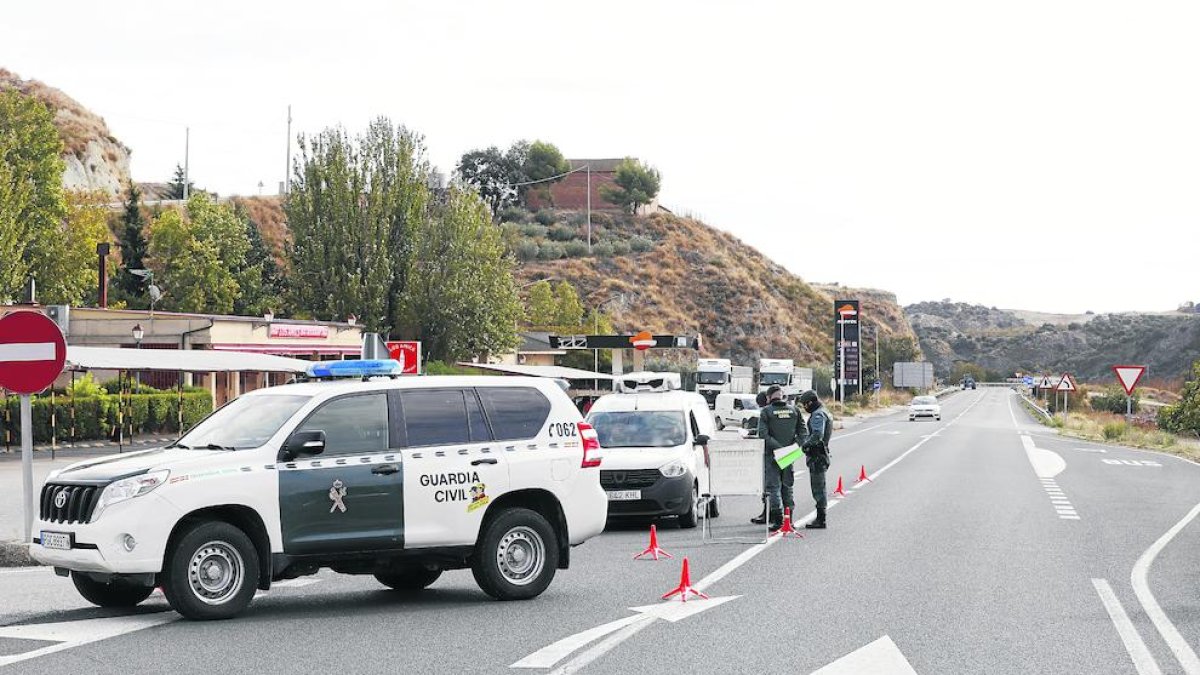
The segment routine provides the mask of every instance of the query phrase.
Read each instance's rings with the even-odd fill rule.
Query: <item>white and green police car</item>
[[[357,378],[292,384],[254,391],[226,404],[167,447],[79,462],[51,475],[42,489],[31,555],[72,580],[84,599],[101,606],[134,606],[159,586],[174,609],[190,619],[224,619],[243,611],[259,588],[327,568],[346,574],[370,574],[393,589],[419,590],[432,584],[444,571],[470,567],[480,588],[497,599],[527,599],[539,595],[569,562],[570,549],[603,531],[608,501],[599,483],[600,447],[596,436],[555,381],[531,378],[471,377],[371,378],[365,375],[394,372],[393,361],[338,362],[334,369]],[[317,366],[309,374],[329,374],[327,366]]]

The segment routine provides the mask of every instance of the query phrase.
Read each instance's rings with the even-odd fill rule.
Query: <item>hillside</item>
[[[23,80],[11,71],[0,68],[0,90],[13,88],[44,103],[54,114],[54,123],[64,143],[64,160],[66,165],[63,177],[64,188],[81,190],[99,190],[111,195],[120,194],[129,180],[129,162],[130,150],[112,135],[103,119],[91,112],[61,91],[36,80]]]
[[[542,277],[571,281],[589,307],[607,303],[604,310],[613,316],[617,329],[704,335],[705,354],[731,357],[736,363],[749,364],[761,356],[790,357],[805,365],[828,365],[832,360],[832,293],[856,295],[863,300],[864,321],[879,317],[882,337],[914,337],[894,296],[885,292],[812,286],[733,236],[692,219],[661,213],[643,217],[611,216],[593,230],[597,256],[547,260],[535,259],[523,261],[518,272],[522,284]],[[576,213],[560,212],[548,230],[558,239],[587,237]],[[619,244],[623,242],[634,242],[633,250]]]
[[[1085,315],[1087,321],[1067,321],[1055,315],[1024,313],[1044,320],[1039,324],[1028,324],[1018,312],[954,303],[926,302],[906,307],[905,311],[919,337],[922,349],[941,377],[948,375],[957,361],[969,362],[997,372],[1071,372],[1084,381],[1111,382],[1110,366],[1125,363],[1148,365],[1150,378],[1171,380],[1186,376],[1194,360],[1200,359],[1200,315],[1180,313],[1136,313]]]

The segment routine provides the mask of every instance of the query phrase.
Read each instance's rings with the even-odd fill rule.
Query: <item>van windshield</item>
[[[683,412],[671,411],[630,411],[628,412],[595,412],[588,417],[598,436],[600,444],[603,448],[619,448],[642,447],[651,448],[674,447],[682,445],[686,442],[687,436]]]
[[[271,395],[244,396],[231,401],[211,414],[171,446],[191,449],[221,449],[234,450],[261,447],[312,397],[300,395]]]
[[[742,409],[747,410],[759,410],[760,408],[756,401],[754,397],[743,397],[738,399],[741,403]]]

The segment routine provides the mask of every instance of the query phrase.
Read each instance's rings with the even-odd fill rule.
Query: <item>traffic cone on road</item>
[[[659,560],[659,555],[669,559],[674,557],[659,547],[657,538],[656,527],[653,523],[650,527],[649,546],[642,552],[634,556],[634,560],[639,560],[646,556],[651,556],[655,561]]]
[[[708,596],[692,587],[690,579],[690,575],[689,562],[687,557],[683,558],[680,586],[662,596],[663,601],[678,595],[682,602],[686,602],[690,596],[698,597],[704,599],[708,599]]]
[[[783,523],[781,528],[771,535],[778,535],[782,538],[786,538],[788,535],[792,535],[797,538],[804,538],[804,535],[793,527],[791,509],[786,507],[784,510]]]
[[[833,496],[840,498],[845,498],[846,496],[843,487],[843,480],[842,476],[839,476],[838,482],[835,490]]]
[[[865,469],[865,465],[861,465],[860,471],[860,475],[856,481],[856,483],[867,482],[872,482],[870,478],[867,475]]]

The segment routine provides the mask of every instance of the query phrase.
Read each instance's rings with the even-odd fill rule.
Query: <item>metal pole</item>
[[[877,406],[880,400],[882,385],[882,379],[880,371],[879,352],[879,346],[878,333],[879,327],[877,323],[874,328],[873,335],[875,343],[875,380],[880,382],[880,387],[874,391],[876,391],[876,400]]]
[[[840,330],[839,351],[840,362],[839,367],[838,400],[844,403],[845,395],[845,320],[844,316],[839,313],[839,326]]]
[[[29,544],[32,540],[33,500],[32,449],[32,415],[31,396],[27,394],[20,395],[22,469],[23,475],[24,519],[24,543]]]
[[[592,252],[592,237],[591,214],[591,178],[590,163],[587,166],[587,197],[586,201],[587,207],[587,239],[589,256]]]
[[[51,442],[52,460],[56,459],[57,437],[56,399],[56,395],[52,387],[51,389],[50,399],[51,401],[50,421],[51,427]]]
[[[291,169],[290,160],[290,155],[291,123],[292,123],[291,108],[290,103],[287,108],[287,140],[286,161],[284,187],[284,195],[290,194],[290,173]]]
[[[184,174],[183,197],[185,201],[189,198],[189,157],[190,135],[190,127],[185,127],[185,155]]]
[[[1131,395],[1127,395],[1127,421],[1132,415],[1132,399]]]

